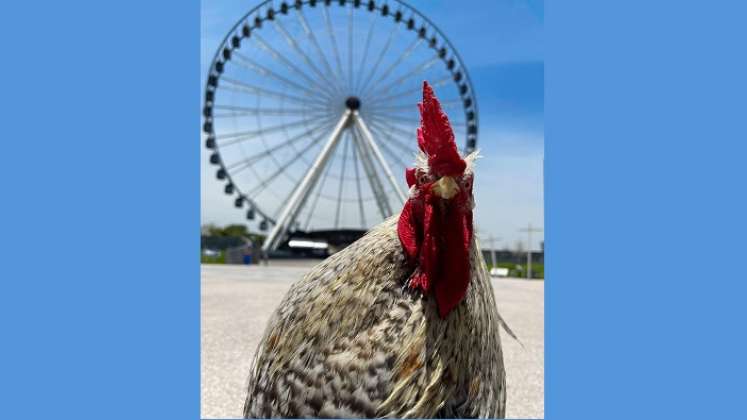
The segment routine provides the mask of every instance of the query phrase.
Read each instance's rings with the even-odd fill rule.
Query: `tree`
[[[221,231],[221,228],[220,228],[214,224],[210,223],[201,226],[201,235],[204,236],[220,236],[216,233]]]
[[[222,228],[212,224],[206,224],[201,227],[202,248],[221,249],[236,246],[246,242],[246,239],[249,239],[253,245],[259,247],[264,243],[265,235],[250,232],[247,226],[242,224],[234,224],[228,225]]]
[[[249,233],[246,225],[240,224],[232,224],[223,228],[223,234],[220,236],[229,236],[244,237],[248,237]]]
[[[249,237],[250,235],[249,231],[246,225],[238,224],[234,224],[228,225],[222,228],[213,224],[206,224],[201,227],[201,236],[224,237]]]

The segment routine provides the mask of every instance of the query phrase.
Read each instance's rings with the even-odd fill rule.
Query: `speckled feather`
[[[433,295],[425,296],[405,284],[414,268],[406,260],[396,230],[398,216],[394,216],[373,229],[362,238],[315,267],[301,280],[293,285],[272,317],[257,351],[249,381],[243,416],[251,418],[356,418],[367,417],[432,418],[503,418],[505,413],[506,385],[499,330],[503,322],[498,313],[490,280],[476,240],[472,241],[470,252],[471,279],[466,296],[444,320],[440,320]]]

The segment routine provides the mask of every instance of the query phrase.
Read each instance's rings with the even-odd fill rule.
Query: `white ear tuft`
[[[479,155],[480,150],[475,150],[463,158],[467,166],[466,167],[465,172],[473,172],[474,164],[477,159],[482,157],[483,156]]]
[[[427,173],[429,170],[428,159],[427,155],[424,152],[420,151],[416,154],[415,161],[415,167],[421,169],[422,171]]]

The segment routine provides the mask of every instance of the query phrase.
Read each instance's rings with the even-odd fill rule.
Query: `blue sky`
[[[483,156],[478,162],[475,184],[476,205],[475,216],[478,230],[482,236],[493,235],[501,238],[498,248],[515,248],[519,240],[526,246],[526,236],[517,230],[529,223],[535,226],[543,226],[544,213],[542,171],[544,151],[544,6],[542,1],[491,1],[419,0],[407,2],[431,20],[451,40],[467,67],[477,95],[480,123],[478,146]],[[234,23],[256,3],[251,1],[203,0],[202,7],[201,75],[204,79],[215,49]],[[244,212],[234,208],[232,200],[223,195],[222,185],[215,180],[211,170],[202,170],[202,223],[245,223]],[[201,156],[203,168],[210,169],[204,148]],[[533,248],[539,248],[539,241],[534,239]]]

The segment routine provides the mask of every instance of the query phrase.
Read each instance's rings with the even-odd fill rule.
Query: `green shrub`
[[[204,264],[224,264],[225,262],[225,255],[224,251],[219,251],[219,254],[215,256],[208,256],[201,253],[201,263]]]

